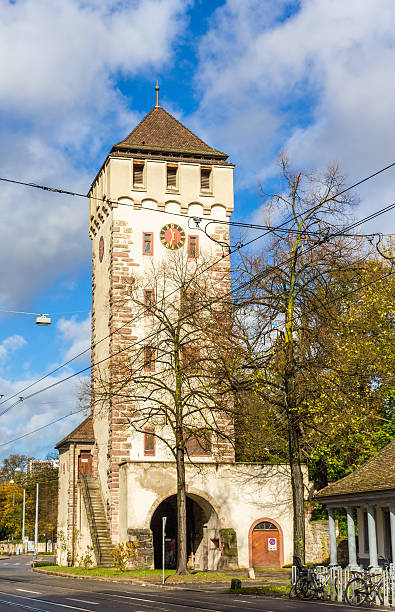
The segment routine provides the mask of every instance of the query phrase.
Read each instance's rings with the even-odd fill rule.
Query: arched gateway
[[[202,570],[217,569],[221,558],[219,522],[217,513],[209,502],[196,494],[187,494],[187,546],[188,568]],[[175,568],[177,561],[177,495],[172,495],[160,503],[152,515],[150,526],[153,534],[154,558],[155,568],[162,568],[162,517],[166,516],[165,561],[165,568]]]

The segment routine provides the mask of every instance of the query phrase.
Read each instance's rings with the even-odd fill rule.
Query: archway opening
[[[187,555],[189,568],[202,570],[217,569],[221,558],[218,517],[211,504],[199,496],[187,494]],[[153,535],[154,557],[155,568],[162,568],[162,517],[167,516],[165,534],[165,569],[175,569],[177,562],[177,495],[172,495],[161,502],[153,514],[150,525]]]

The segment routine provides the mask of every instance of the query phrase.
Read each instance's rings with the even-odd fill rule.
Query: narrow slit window
[[[187,441],[185,446],[187,455],[199,457],[200,456],[210,456],[212,451],[211,432],[201,429],[190,433],[189,439]]]
[[[173,190],[177,189],[177,180],[178,166],[168,165],[167,168],[167,188]]]
[[[189,236],[188,241],[188,256],[191,258],[197,258],[198,256],[198,236]]]
[[[134,161],[133,164],[133,186],[139,188],[144,187],[144,162],[138,162]]]
[[[153,233],[151,232],[145,232],[143,235],[143,254],[146,255],[153,255]]]
[[[199,371],[200,353],[199,347],[194,346],[190,345],[186,345],[181,348],[181,363],[183,370],[191,373]]]
[[[146,345],[144,348],[144,370],[147,372],[151,372],[155,371],[155,347],[150,345]]]
[[[144,433],[144,455],[147,456],[154,456],[155,454],[155,440],[154,429],[146,429]]]
[[[201,171],[201,191],[207,191],[207,192],[211,191],[211,168],[203,168],[202,166]]]
[[[153,309],[154,305],[154,293],[152,289],[145,289],[144,294],[144,301],[146,308],[146,313],[151,313]]]
[[[197,293],[190,289],[181,289],[181,310],[182,314],[192,314],[195,312],[197,304]]]

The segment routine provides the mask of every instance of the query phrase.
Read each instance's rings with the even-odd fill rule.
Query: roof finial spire
[[[156,97],[156,102],[155,106],[158,107],[159,107],[159,92],[160,88],[158,84],[158,80],[157,79],[155,87]]]

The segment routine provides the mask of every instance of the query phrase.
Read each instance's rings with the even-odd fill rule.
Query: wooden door
[[[78,475],[81,476],[82,474],[86,476],[91,476],[92,474],[92,456],[90,452],[91,451],[81,451],[81,452],[78,458]]]
[[[256,525],[252,533],[252,563],[253,567],[273,567],[271,568],[281,567],[280,562],[280,547],[282,544],[279,531],[275,525],[268,521],[264,521]]]

